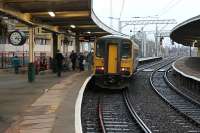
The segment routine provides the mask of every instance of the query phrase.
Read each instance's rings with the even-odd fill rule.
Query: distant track
[[[169,89],[171,90],[168,90],[170,94],[169,93],[168,97],[171,95],[173,95],[173,98],[175,98],[175,101],[177,101],[177,103],[171,102],[172,98],[170,101],[169,99],[170,104],[182,113],[191,119],[200,126],[200,103],[191,97],[183,93],[170,82],[167,76],[167,72],[171,69],[169,69],[165,72],[164,76],[165,82],[169,85]]]
[[[187,96],[182,93],[170,83],[166,76],[166,74],[170,66],[169,65],[165,65],[158,68],[152,73],[150,78],[150,82],[152,86],[159,96],[161,96],[163,100],[180,113],[187,118],[191,120],[191,121],[199,126],[200,126],[200,104],[191,98]],[[165,69],[165,71],[158,71],[162,69]]]
[[[151,65],[147,68],[143,69],[136,73],[135,78],[134,80],[133,78],[134,85],[129,91],[130,102],[135,110],[136,114],[138,115],[141,120],[146,126],[149,129],[153,132],[199,132],[200,128],[197,126],[186,117],[182,114],[173,108],[172,108],[165,103],[161,100],[162,98],[156,94],[158,92],[153,89],[152,91],[151,82],[156,83],[157,87],[159,87],[159,89],[164,90],[167,85],[168,84],[162,84],[163,77],[159,75],[161,75],[166,71],[170,65],[176,58],[166,59],[155,64],[156,65]],[[150,82],[149,84],[148,79],[151,79]],[[135,89],[138,88],[139,86],[139,89]],[[153,81],[152,79],[153,76]]]

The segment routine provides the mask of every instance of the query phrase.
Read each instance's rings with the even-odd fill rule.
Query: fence
[[[29,61],[29,55],[28,51],[23,51],[25,52],[0,52],[0,69],[4,69],[11,68],[12,66],[12,60],[13,56],[18,56],[18,57],[20,60],[20,66],[22,67],[26,67],[28,65]],[[34,53],[35,57],[35,61],[40,62],[40,60],[48,59],[49,57],[46,56],[46,53],[40,53],[36,52]]]

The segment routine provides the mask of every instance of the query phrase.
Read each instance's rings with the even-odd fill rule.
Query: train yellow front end
[[[132,75],[136,68],[138,61],[137,62],[138,47],[134,42],[127,38],[119,36],[115,36],[111,35],[112,36],[105,36],[98,39],[95,44],[94,63],[94,67],[93,71],[94,75],[94,80],[96,85],[102,88],[117,89],[121,89],[129,85],[128,84],[129,79]]]

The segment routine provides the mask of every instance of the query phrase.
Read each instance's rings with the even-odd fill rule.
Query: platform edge
[[[194,76],[193,76],[186,74],[183,72],[179,70],[175,67],[175,61],[172,65],[173,69],[180,74],[185,77],[188,78],[192,79],[196,81],[200,82],[200,79],[199,79]]]
[[[82,86],[78,94],[78,96],[76,100],[75,109],[75,133],[82,133],[82,129],[81,116],[81,107],[83,96],[83,94],[85,90],[86,86],[92,77],[93,76],[89,76],[85,81]]]

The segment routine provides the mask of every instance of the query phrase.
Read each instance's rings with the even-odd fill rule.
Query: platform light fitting
[[[70,27],[74,29],[75,28],[77,27],[74,25],[70,25]]]
[[[86,33],[91,34],[91,32],[89,31]]]
[[[52,17],[55,17],[55,13],[51,11],[47,13]]]

